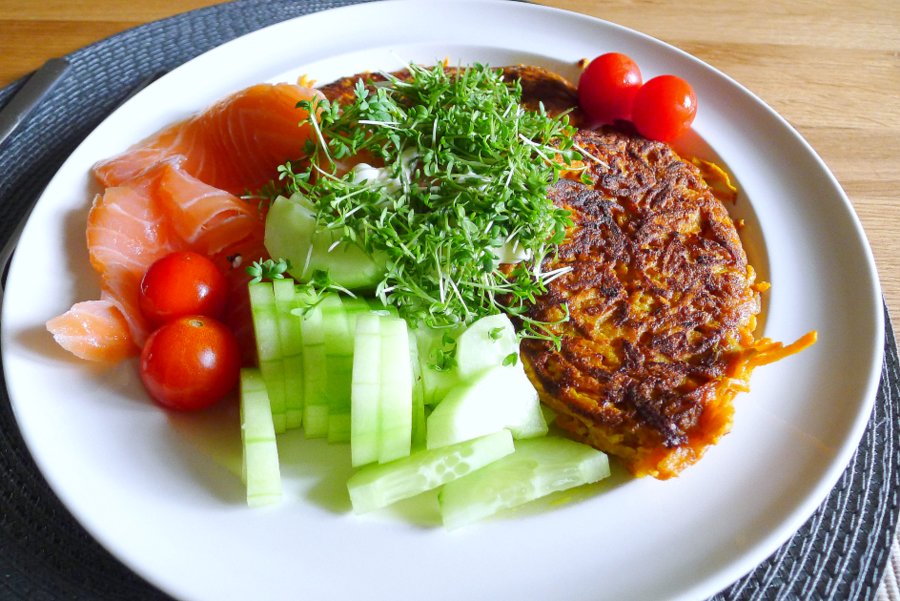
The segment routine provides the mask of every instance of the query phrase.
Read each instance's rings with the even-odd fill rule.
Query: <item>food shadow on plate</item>
[[[283,491],[281,500],[277,506],[287,507],[308,502],[333,514],[375,523],[393,521],[424,529],[441,528],[442,522],[437,489],[395,503],[391,506],[362,515],[354,516],[347,489],[347,481],[353,472],[349,443],[330,443],[322,438],[308,439],[300,428],[278,435],[277,440]],[[167,412],[167,425],[173,434],[166,444],[171,462],[182,467],[191,479],[222,502],[237,506],[246,505],[246,491],[241,479],[242,457],[239,410],[236,398],[228,398],[224,402],[203,411],[189,413]],[[634,480],[627,470],[612,457],[610,463],[611,475],[601,482],[551,494],[514,509],[501,511],[493,519],[499,520],[546,513],[565,506],[589,501]]]
[[[85,230],[93,199],[100,190],[92,178],[88,178],[84,187],[84,202],[75,209],[70,210],[65,216],[64,221],[63,242],[67,264],[67,271],[76,276],[71,279],[71,296],[66,299],[68,304],[63,311],[76,302],[99,298],[100,291],[99,278],[92,268],[88,267],[90,263],[89,254],[85,237]]]
[[[352,467],[350,443],[330,443],[321,438],[307,439],[302,431],[296,430],[278,436],[278,447],[283,489],[283,503],[310,502],[334,514],[365,520],[390,516],[410,525],[425,527],[440,526],[440,515],[437,503],[437,491],[429,491],[362,516],[354,516],[347,488],[347,481],[356,470]]]
[[[174,432],[176,450],[171,453],[185,468],[191,478],[222,501],[237,506],[246,505],[246,489],[241,479],[242,459],[239,410],[235,398],[227,400],[207,410],[189,414],[172,412],[168,414],[168,424]],[[346,483],[355,470],[351,464],[349,443],[330,443],[323,438],[307,439],[301,428],[278,434],[277,440],[282,487],[282,499],[276,506],[287,507],[308,502],[336,515],[353,515]],[[436,490],[398,503],[381,511],[373,512],[373,516],[393,516],[407,523],[427,527],[440,526],[440,518]]]
[[[246,504],[246,491],[241,479],[242,457],[239,408],[236,396],[230,397],[210,408],[195,412],[166,411],[167,423],[172,434],[168,454],[173,462],[179,463],[189,474],[190,478],[223,502],[236,505]]]

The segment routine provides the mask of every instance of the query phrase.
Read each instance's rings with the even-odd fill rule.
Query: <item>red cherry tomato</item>
[[[691,86],[685,80],[673,75],[662,75],[647,81],[640,89],[634,99],[632,120],[639,133],[645,137],[661,141],[672,141],[690,128],[697,111],[697,98]]]
[[[213,405],[234,389],[238,382],[241,364],[241,351],[234,335],[222,322],[206,316],[187,316],[168,322],[152,333],[145,343],[141,356],[140,375],[143,383],[152,398],[163,407],[180,410],[197,410]]]
[[[224,314],[227,297],[227,281],[216,265],[208,258],[203,255],[189,251],[171,253],[153,263],[144,276],[140,288],[140,308],[146,318],[156,325],[187,315],[204,315],[219,318]]]
[[[642,76],[636,63],[628,56],[618,53],[608,53],[597,57],[591,62],[581,75],[578,86],[579,105],[591,121],[610,123],[618,119],[630,120],[633,100],[642,82]]]

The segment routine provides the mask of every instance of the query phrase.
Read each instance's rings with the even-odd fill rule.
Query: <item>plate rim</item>
[[[724,78],[730,82],[730,84],[742,90],[753,98],[762,106],[769,111],[771,116],[778,120],[784,128],[792,134],[798,141],[804,145],[810,156],[816,160],[821,168],[820,170],[822,174],[827,174],[831,181],[831,183],[837,191],[845,204],[845,208],[852,219],[863,241],[865,242],[865,235],[858,217],[853,209],[848,197],[841,188],[836,179],[816,152],[809,144],[786,120],[773,110],[761,100],[739,83],[720,71],[679,49],[647,35],[603,20],[575,13],[569,13],[577,17],[599,22],[609,26],[621,29],[648,38],[669,48],[681,54],[685,57],[702,65],[706,68],[713,70],[719,76]],[[236,44],[246,37],[255,35],[272,28],[284,26],[287,23],[297,21],[302,19],[305,20],[325,14],[340,11],[356,11],[359,7],[372,5],[366,4],[331,9],[308,15],[293,18],[258,30],[254,32],[234,39],[209,52],[216,52],[224,46],[231,44]],[[794,515],[796,516],[794,520],[796,527],[791,527],[788,536],[796,530],[812,513],[815,509],[827,495],[827,492],[831,490],[842,472],[847,462],[842,460],[840,469],[834,470],[830,470],[836,472],[826,488],[825,491],[809,511],[805,510],[795,509]],[[866,393],[868,400],[868,411],[866,411],[865,419],[858,419],[863,423],[855,429],[858,430],[858,436],[855,436],[855,443],[852,450],[846,454],[849,462],[849,457],[858,445],[872,408],[878,384],[878,379],[876,376],[874,383],[870,381],[869,389]],[[863,243],[863,248],[870,267],[873,271],[874,275],[873,281],[876,287],[876,292],[880,291],[877,273],[874,269],[874,258],[870,247],[867,243]],[[498,0],[456,0],[456,4],[468,4],[473,5],[490,4],[495,5],[514,6],[509,3]],[[883,333],[884,329],[883,317],[880,304],[876,303],[878,307],[872,312],[875,317],[876,329]],[[549,7],[523,4],[521,5],[515,4],[515,6],[528,7],[528,10],[540,10],[554,13],[557,12],[569,12]],[[420,4],[422,0],[386,0],[385,2],[373,3],[374,4],[395,4],[402,5],[415,3]],[[878,357],[878,368],[883,360],[883,344],[872,342],[876,348],[874,355]],[[6,328],[4,328],[4,341],[3,350],[5,356],[8,345],[6,338]],[[12,394],[10,394],[11,403],[15,412],[17,403]],[[763,556],[760,561],[777,548],[778,545],[774,545]],[[193,59],[172,72],[175,73],[197,59]],[[25,438],[33,457],[35,455],[30,441]],[[103,540],[92,531],[92,535],[103,543]],[[54,175],[54,179],[48,186],[48,190],[52,187],[56,177]],[[134,565],[128,565],[137,572],[142,573],[140,569],[135,569]],[[11,374],[7,374],[8,382],[13,380]],[[7,309],[6,299],[4,299],[4,314]],[[60,167],[60,171],[65,170],[66,162]],[[733,582],[736,578],[730,578],[725,584]],[[151,88],[141,93],[144,94],[151,92]],[[59,492],[54,487],[54,491],[59,497]],[[102,128],[106,120],[97,127]],[[8,362],[4,359],[4,370]],[[117,557],[122,558],[120,554],[114,553]],[[40,202],[44,202],[44,196],[43,194]],[[750,568],[758,564],[758,560]],[[211,53],[205,53],[198,58]],[[875,295],[880,299],[880,294]],[[79,522],[84,523],[79,517]],[[46,473],[42,467],[42,473]],[[54,482],[50,482],[52,488]],[[80,148],[85,142],[78,146]],[[433,3],[438,4],[437,0]],[[19,418],[17,413],[17,422]],[[804,515],[796,515],[799,513]],[[785,538],[780,542],[784,542]]]

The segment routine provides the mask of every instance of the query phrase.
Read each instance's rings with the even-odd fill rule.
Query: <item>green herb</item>
[[[296,292],[306,299],[303,308],[291,310],[294,314],[303,315],[318,304],[327,292],[339,292],[351,296],[355,296],[352,292],[334,282],[324,270],[314,270],[308,282],[295,285]],[[250,283],[257,283],[264,280],[270,281],[285,278],[287,273],[291,268],[290,261],[283,259],[268,259],[253,262],[251,266],[247,267],[247,272],[251,277]]]
[[[490,339],[495,341],[501,339],[504,329],[505,328],[499,327],[491,329],[488,333]]]
[[[292,309],[292,314],[303,316],[316,306],[324,297],[327,292],[336,292],[355,297],[352,292],[334,282],[326,271],[316,269],[313,271],[309,279],[306,283],[295,285],[296,294],[300,295],[305,299],[302,307],[296,309]]]
[[[503,366],[515,366],[518,361],[518,353],[514,352],[505,357],[502,363]]]
[[[240,197],[241,200],[248,201],[257,201],[257,208],[261,211],[265,210],[282,192],[281,187],[274,181],[271,180],[254,192],[247,190]]]
[[[385,74],[386,80],[368,86],[361,80],[356,84],[354,101],[344,106],[321,99],[301,102],[314,135],[306,145],[311,167],[298,170],[289,162],[278,169],[287,194],[301,193],[316,206],[318,226],[338,232],[342,239],[359,243],[367,252],[387,255],[387,271],[374,292],[384,303],[395,305],[403,317],[437,327],[463,323],[500,311],[521,316],[536,297],[546,291],[547,283],[567,270],[542,273],[541,262],[555,252],[571,222],[568,212],[553,205],[547,194],[549,188],[580,156],[573,146],[568,116],[549,117],[544,110],[528,111],[521,104],[521,85],[503,79],[502,71],[479,64],[453,71],[439,64],[430,69],[410,64],[408,80]],[[515,242],[530,258],[505,271],[500,269],[498,249]],[[360,155],[371,157],[370,162],[384,170],[380,178],[365,177],[365,170],[347,170],[345,159]],[[523,319],[525,335],[546,337],[546,324]]]
[[[251,283],[257,283],[264,280],[284,279],[285,275],[291,268],[290,261],[282,259],[275,260],[271,259],[255,261],[251,265],[247,267],[247,272],[251,277]]]
[[[455,359],[457,342],[451,335],[444,333],[441,340],[441,346],[437,348],[433,349],[429,357],[428,366],[435,371],[447,371],[455,367],[456,363]]]

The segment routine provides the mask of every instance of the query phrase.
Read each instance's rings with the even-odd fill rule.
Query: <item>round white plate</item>
[[[219,47],[163,77],[103,122],[69,158],[46,190],[27,225],[11,269],[2,317],[3,362],[14,411],[30,451],[55,492],[91,533],[117,557],[161,589],[181,599],[485,599],[698,599],[715,593],[756,566],[792,534],[825,498],[851,457],[865,427],[878,384],[883,336],[881,297],[870,249],[847,199],[817,155],[779,116],[734,81],[681,51],[638,33],[588,17],[525,4],[474,0],[458,2],[365,4],[316,14],[272,26]],[[766,298],[765,335],[788,342],[815,328],[821,339],[813,348],[754,373],[751,393],[738,396],[734,431],[680,478],[664,482],[626,477],[451,533],[439,526],[433,496],[403,504],[397,509],[361,517],[351,514],[343,483],[349,472],[347,448],[292,435],[281,441],[286,496],[281,506],[251,510],[243,504],[237,418],[228,408],[203,417],[169,415],[148,402],[131,363],[104,369],[75,360],[55,346],[42,324],[76,301],[97,297],[98,282],[88,263],[83,234],[91,192],[90,165],[236,90],[261,81],[292,80],[302,72],[321,82],[364,70],[401,68],[406,61],[505,64],[522,62],[543,65],[576,78],[576,60],[609,51],[626,52],[638,62],[646,78],[673,72],[693,83],[701,106],[687,149],[722,160],[742,191],[732,212],[748,221],[745,238],[751,257],[772,287]]]

